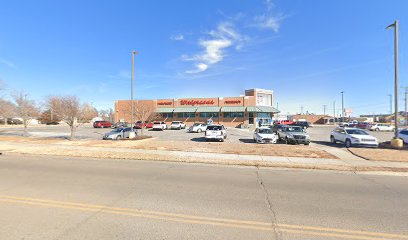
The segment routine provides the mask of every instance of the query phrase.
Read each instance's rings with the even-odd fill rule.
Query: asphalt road
[[[408,177],[359,175],[351,173],[281,170],[170,163],[137,161],[57,158],[10,155],[0,155],[0,239],[178,239],[352,239],[408,239]]]

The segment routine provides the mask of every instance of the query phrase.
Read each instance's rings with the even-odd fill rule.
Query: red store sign
[[[172,105],[172,102],[158,102],[157,105]]]
[[[214,101],[212,100],[181,100],[180,103],[182,105],[189,105],[193,106],[198,105],[209,105],[214,104]]]
[[[226,104],[239,104],[242,102],[239,100],[227,100],[223,102]]]

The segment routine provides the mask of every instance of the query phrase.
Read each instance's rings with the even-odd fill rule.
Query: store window
[[[217,112],[201,112],[200,114],[200,118],[207,118],[205,119],[214,118],[219,118],[219,113]]]
[[[162,113],[160,114],[162,118],[173,118],[173,113]]]
[[[257,113],[257,117],[260,118],[271,118],[271,113]]]
[[[224,118],[243,118],[244,116],[244,112],[225,112],[224,114]]]
[[[180,118],[193,118],[195,117],[195,113],[193,112],[187,112],[183,113],[177,113],[177,117]]]

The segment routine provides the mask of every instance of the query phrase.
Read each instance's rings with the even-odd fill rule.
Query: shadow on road
[[[189,140],[196,142],[206,142],[206,138],[204,137],[194,137],[196,138],[192,138]]]
[[[239,141],[243,143],[252,143],[252,144],[256,143],[253,139],[247,138],[240,138]]]

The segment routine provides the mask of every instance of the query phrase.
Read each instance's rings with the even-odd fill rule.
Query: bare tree
[[[159,117],[159,115],[158,114],[154,112],[155,108],[154,105],[148,102],[143,101],[139,101],[135,104],[134,105],[134,118],[142,123],[141,126],[141,135],[143,135],[144,134],[145,124],[148,120],[149,121],[153,120]]]
[[[15,109],[16,115],[22,119],[24,127],[24,136],[28,136],[28,130],[27,130],[29,123],[39,115],[39,110],[35,104],[35,102],[29,99],[27,94],[21,92],[17,94],[14,94],[13,98],[15,102]]]
[[[91,105],[86,103],[81,106],[79,99],[75,96],[67,95],[69,96],[54,96],[48,97],[46,101],[49,108],[53,110],[70,128],[70,135],[69,140],[75,140],[76,129],[82,124],[88,121],[97,115],[94,110],[95,110]]]
[[[16,106],[10,101],[4,100],[5,99],[0,99],[0,118],[1,116],[4,120],[4,125],[7,125],[7,118],[12,117],[15,115],[16,110]]]
[[[98,111],[98,116],[102,118],[104,120],[109,121],[113,123],[114,119],[114,114],[113,109],[102,109]]]

